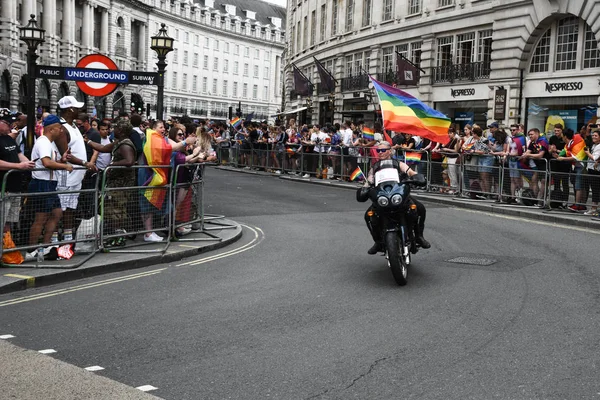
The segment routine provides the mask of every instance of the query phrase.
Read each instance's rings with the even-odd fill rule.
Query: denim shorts
[[[36,213],[48,213],[57,208],[61,208],[60,200],[57,193],[56,194],[57,181],[52,181],[32,179],[29,184],[29,193],[49,193],[44,195],[29,196],[29,201]]]

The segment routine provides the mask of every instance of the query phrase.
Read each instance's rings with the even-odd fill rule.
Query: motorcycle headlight
[[[391,197],[391,201],[392,205],[393,205],[397,206],[401,204],[402,200],[402,196],[400,194],[396,194]]]
[[[387,197],[383,196],[379,196],[377,200],[377,202],[379,206],[384,207],[388,205],[389,203],[389,201]]]

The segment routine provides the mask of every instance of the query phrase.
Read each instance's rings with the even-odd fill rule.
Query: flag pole
[[[336,84],[338,84],[338,82],[337,80],[325,67],[314,55],[313,57],[315,60],[324,71],[333,79]]]
[[[395,51],[397,55],[398,56],[403,60],[407,62],[415,68],[419,70],[424,74],[427,72],[415,64],[410,60],[397,51]]]

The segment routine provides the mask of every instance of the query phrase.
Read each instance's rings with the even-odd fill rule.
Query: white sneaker
[[[160,242],[164,239],[163,238],[159,236],[154,232],[153,232],[149,235],[146,234],[144,237],[144,241],[147,242]]]
[[[309,174],[306,174],[302,175],[302,178],[310,178],[310,175]]]
[[[33,250],[32,252],[25,252],[25,255],[24,260],[27,261],[33,261],[37,259],[37,250]]]
[[[181,227],[176,230],[176,231],[178,235],[183,236],[189,234],[192,230],[191,228]]]
[[[248,166],[247,166],[242,169],[246,170],[248,170],[252,169]]]
[[[276,169],[275,174],[281,175],[283,173],[279,170],[277,170]]]

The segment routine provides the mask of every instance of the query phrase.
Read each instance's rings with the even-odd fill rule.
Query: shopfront
[[[473,84],[469,85],[434,87],[433,90],[434,108],[448,116],[453,122],[460,124],[461,129],[467,124],[477,124],[483,127],[487,126],[488,112],[488,101],[490,93],[490,87],[486,84]]]
[[[524,96],[526,100],[525,123],[527,128],[537,128],[548,134],[552,134],[554,125],[560,123],[566,128],[571,129],[576,132],[584,125],[597,115],[599,89],[598,78],[593,76],[526,80],[524,86]]]

